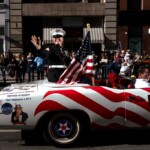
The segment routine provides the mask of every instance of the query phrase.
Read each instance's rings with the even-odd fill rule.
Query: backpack
[[[15,70],[11,68],[8,70],[8,75],[13,78],[15,75]]]

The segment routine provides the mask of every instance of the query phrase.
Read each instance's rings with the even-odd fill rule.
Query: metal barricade
[[[108,71],[109,73],[108,69],[108,65],[103,65],[99,67],[98,71],[96,71],[96,73],[95,77],[99,79],[107,79],[108,75]]]

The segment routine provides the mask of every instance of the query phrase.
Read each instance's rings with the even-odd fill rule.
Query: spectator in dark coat
[[[28,78],[29,83],[31,80],[34,81],[34,58],[32,53],[30,51],[29,54],[28,54],[26,59],[27,61],[27,68]]]
[[[17,60],[16,62],[16,60],[14,56],[10,61],[7,68],[8,70],[8,75],[13,78],[16,76]]]
[[[13,55],[10,50],[9,48],[6,52],[5,56],[7,60],[7,66],[12,59],[13,57]]]
[[[118,51],[114,56],[114,61],[109,64],[108,67],[109,72],[113,72],[119,74],[120,72],[122,61],[122,57],[121,59],[120,54]]]
[[[0,67],[2,74],[4,84],[5,82],[6,84],[6,73],[7,61],[6,56],[5,58],[4,54],[1,54],[0,61]]]

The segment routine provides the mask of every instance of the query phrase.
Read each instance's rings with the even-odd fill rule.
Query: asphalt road
[[[123,131],[122,130],[118,131],[110,131],[93,132],[90,139],[85,143],[81,145],[80,144],[71,148],[67,148],[67,150],[150,150],[150,140],[149,135],[150,131],[137,130]],[[25,145],[25,142],[21,140],[21,135],[19,129],[18,131],[12,130],[7,131],[5,130],[0,130],[0,150],[46,150],[66,150],[66,148],[57,148],[53,146],[42,145],[38,145],[38,143],[33,145]]]

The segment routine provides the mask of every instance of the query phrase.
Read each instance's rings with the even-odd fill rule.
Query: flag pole
[[[87,23],[87,31],[90,31],[90,25],[91,24]]]
[[[91,76],[91,85],[94,86],[95,86],[95,77],[93,76]],[[86,26],[87,26],[87,31],[90,31],[90,24],[88,22]]]

